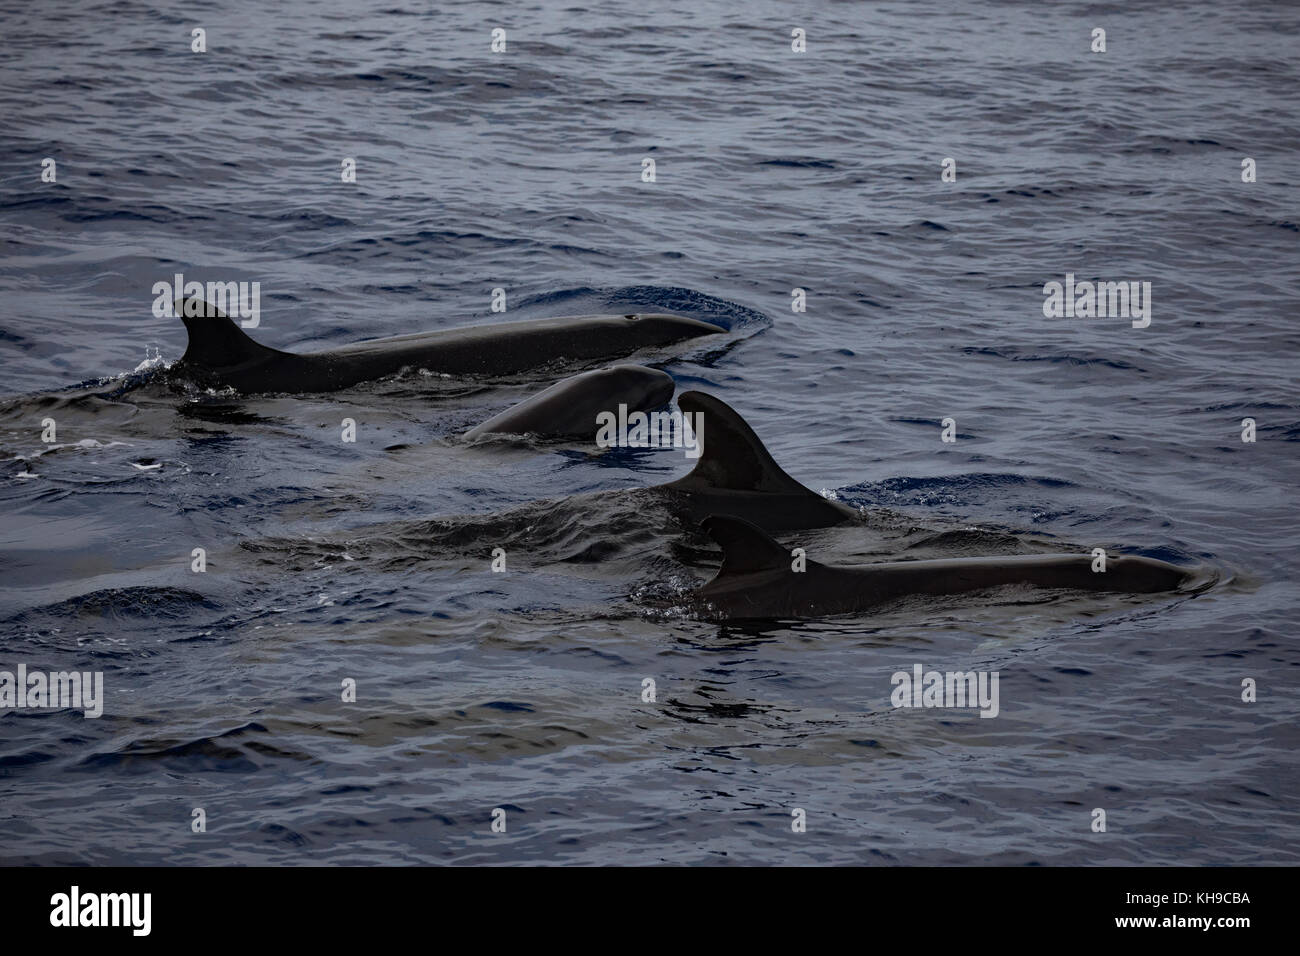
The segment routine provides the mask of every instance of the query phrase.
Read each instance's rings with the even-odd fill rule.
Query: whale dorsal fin
[[[703,529],[723,548],[723,561],[718,577],[731,573],[757,572],[790,567],[791,553],[753,524],[741,519],[719,515],[711,515],[703,521]]]
[[[703,415],[702,453],[691,473],[664,486],[685,491],[719,488],[742,491],[778,493],[799,493],[820,497],[786,474],[774,460],[752,429],[737,412],[716,397],[697,391],[686,391],[678,397],[678,405],[684,414]]]
[[[255,342],[231,319],[216,307],[197,296],[185,300],[177,299],[174,307],[187,328],[189,342],[182,361],[187,364],[210,369],[216,369],[237,366],[282,353]]]

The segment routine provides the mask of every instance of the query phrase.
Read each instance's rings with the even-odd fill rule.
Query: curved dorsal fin
[[[719,574],[754,572],[790,567],[791,557],[790,552],[753,524],[741,519],[719,515],[711,515],[702,522],[703,528],[723,549],[723,561]]]
[[[282,353],[259,344],[246,335],[240,327],[220,310],[196,295],[188,299],[175,301],[175,310],[185,324],[188,334],[188,347],[182,359],[184,363],[210,369],[217,369],[241,365],[256,359]]]
[[[716,397],[697,391],[686,391],[676,401],[684,414],[703,416],[703,434],[697,436],[703,446],[702,454],[689,475],[663,486],[687,491],[714,488],[759,492],[788,493],[798,492],[819,497],[785,473],[775,461],[752,429],[737,412]]]

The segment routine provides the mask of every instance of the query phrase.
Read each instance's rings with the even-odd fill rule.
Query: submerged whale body
[[[637,365],[623,365],[583,373],[560,381],[525,401],[510,408],[466,432],[463,438],[473,440],[490,435],[530,435],[543,438],[570,438],[591,441],[598,431],[597,417],[602,411],[617,414],[620,405],[625,406],[628,412],[658,409],[668,403],[675,389],[673,378],[665,372]]]
[[[329,392],[393,374],[404,368],[421,368],[440,373],[485,376],[511,375],[559,361],[586,362],[622,357],[641,350],[726,331],[719,326],[686,317],[661,314],[593,315],[543,319],[467,327],[369,340],[317,353],[289,353],[264,346],[251,339],[235,322],[205,301],[194,299],[175,303],[189,335],[189,345],[178,367],[218,387],[230,387],[242,392]]]
[[[1127,593],[1151,593],[1185,591],[1202,576],[1199,571],[1140,556],[1126,555],[1107,558],[1104,571],[1093,571],[1093,557],[1088,554],[1032,555],[891,562],[848,567],[830,567],[806,559],[804,571],[793,571],[791,553],[754,525],[732,517],[711,516],[702,523],[706,531],[723,549],[723,563],[716,577],[694,593],[694,601],[707,615],[733,619],[805,618],[864,611],[909,595],[952,595],[1012,584],[1023,584],[1042,588]]]

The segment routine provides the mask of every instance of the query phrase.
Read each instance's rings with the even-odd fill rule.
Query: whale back
[[[723,327],[685,317],[662,314],[599,315],[559,317],[455,328],[366,340],[322,351],[299,353],[282,352],[256,343],[222,312],[197,296],[176,303],[191,340],[181,364],[206,373],[213,382],[245,392],[298,392],[331,391],[396,374],[405,369],[423,369],[449,375],[507,376],[557,363],[580,364],[615,358],[639,351],[726,331]]]
[[[723,548],[723,561],[716,576],[696,592],[696,599],[729,617],[773,618],[804,617],[870,610],[888,601],[914,595],[949,596],[1014,584],[1039,588],[1136,594],[1172,593],[1191,594],[1207,588],[1214,578],[1200,569],[1184,567],[1137,555],[1118,555],[1106,561],[1105,570],[1099,572],[1091,554],[1043,554],[889,562],[851,567],[829,567],[807,559],[801,572],[792,569],[791,554],[760,529],[736,517],[715,515],[703,521],[704,530]]]

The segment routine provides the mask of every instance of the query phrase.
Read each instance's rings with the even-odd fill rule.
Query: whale
[[[471,442],[492,435],[526,435],[547,439],[578,439],[591,442],[598,431],[597,416],[603,412],[617,413],[621,404],[628,412],[639,411],[646,412],[663,407],[670,401],[675,390],[674,380],[666,372],[638,365],[620,365],[586,372],[561,380],[535,395],[465,432],[462,438]]]
[[[648,489],[666,499],[670,509],[697,525],[708,516],[718,514],[741,518],[769,532],[829,527],[857,519],[859,512],[841,503],[831,500],[803,486],[780,467],[747,422],[734,409],[716,397],[695,389],[680,394],[676,402],[683,413],[702,417],[701,439],[702,451],[692,471],[680,479]]]
[[[859,519],[858,511],[806,488],[781,468],[743,417],[719,398],[697,390],[687,390],[676,397],[679,411],[693,420],[699,454],[691,471],[676,481],[615,493],[639,496],[672,514],[683,524],[693,528],[711,514],[739,516],[772,533],[834,526]],[[605,411],[611,382],[626,384],[631,373],[616,368],[617,376],[604,377],[598,372],[565,380],[497,417],[509,420],[519,411],[514,427],[526,427],[542,434],[567,429],[546,424],[544,412],[567,416],[563,395],[570,392],[581,396],[581,415],[590,425],[581,423],[583,437],[593,437],[596,411]],[[503,427],[491,418],[466,434],[480,437]],[[670,394],[672,378],[663,373],[665,398]]]
[[[1138,594],[1189,592],[1201,589],[1210,578],[1205,569],[1183,567],[1138,555],[1107,556],[1103,570],[1096,570],[1092,554],[1046,554],[886,562],[846,567],[826,566],[804,557],[799,571],[790,551],[752,523],[735,517],[716,515],[704,519],[701,527],[723,549],[722,566],[714,578],[691,594],[691,602],[703,617],[727,619],[801,619],[869,611],[890,602],[913,595],[949,596],[1007,585],[1026,585],[1038,588]]]
[[[695,530],[706,517],[719,513],[740,516],[772,533],[827,527],[860,520],[859,511],[810,490],[785,473],[741,415],[720,399],[696,390],[688,390],[676,396],[679,412],[694,417],[699,454],[690,473],[666,483],[636,488],[578,493],[565,499],[577,514],[597,511],[589,503],[607,496],[616,496],[627,503],[629,510],[646,515],[668,515],[676,521],[677,530]],[[576,385],[573,378],[557,384],[555,394],[563,395],[567,388],[585,389],[603,380],[598,374]],[[535,405],[516,427],[531,427],[542,432],[557,430],[542,421],[532,422],[539,407]],[[597,390],[585,398],[584,416],[601,404],[608,392]],[[491,419],[470,431],[484,437],[497,427]],[[495,522],[502,520],[500,515],[467,519],[473,521]],[[532,524],[533,518],[513,518],[509,523]],[[515,408],[523,409],[542,397],[544,392]],[[530,511],[544,502],[521,505],[521,510]],[[397,446],[394,450],[403,452],[410,446]],[[583,434],[590,438],[587,425],[583,424]],[[511,408],[502,414],[508,417],[516,411]],[[664,388],[672,381],[665,373]],[[566,414],[562,407],[555,414]],[[458,521],[466,516],[453,516]]]
[[[176,368],[205,385],[245,392],[303,393],[336,391],[415,367],[453,375],[493,377],[512,375],[555,364],[586,364],[624,357],[639,351],[726,332],[717,325],[682,316],[652,313],[584,315],[465,327],[367,340],[327,351],[300,353],[281,351],[255,342],[232,319],[203,299],[193,297],[174,304],[188,333],[188,347]]]

